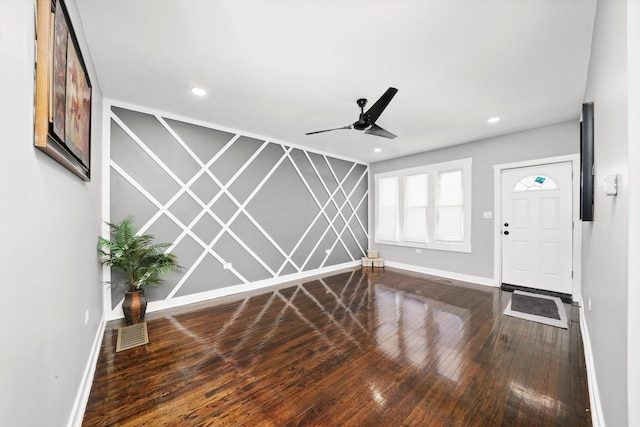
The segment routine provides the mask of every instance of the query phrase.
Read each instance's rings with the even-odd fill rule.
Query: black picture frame
[[[90,181],[92,87],[84,60],[65,4],[63,0],[38,0],[36,22],[36,68],[34,145],[85,181]]]
[[[580,167],[581,171],[580,202],[580,219],[583,221],[594,221],[594,103],[590,102],[582,104],[582,119],[580,123]]]

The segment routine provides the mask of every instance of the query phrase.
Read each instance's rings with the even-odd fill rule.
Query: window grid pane
[[[438,174],[437,191],[438,196],[436,210],[436,222],[434,234],[435,240],[446,242],[462,242],[464,237],[464,220],[463,195],[462,170],[456,170],[454,171],[449,171]]]
[[[437,212],[437,222],[434,236],[437,241],[452,242],[459,242],[463,241],[464,233],[464,221],[463,206],[439,206]]]
[[[428,174],[407,175],[405,179],[405,207],[404,230],[404,240],[419,243],[425,243],[427,240],[427,216],[428,194]]]
[[[441,206],[446,206],[463,205],[463,197],[462,170],[454,170],[456,171],[451,171],[440,173],[438,177],[438,204]]]
[[[421,206],[428,206],[428,200],[427,196],[428,186],[428,174],[419,174],[417,175],[410,175],[406,177],[405,188],[405,202],[406,206],[414,207]]]
[[[378,214],[378,237],[385,240],[397,240],[398,216],[398,177],[390,177],[379,180],[379,188],[378,197],[379,201]]]
[[[404,223],[405,232],[404,236],[405,240],[413,242],[426,242],[427,238],[427,215],[426,208],[420,207],[407,207],[405,213],[405,225]]]

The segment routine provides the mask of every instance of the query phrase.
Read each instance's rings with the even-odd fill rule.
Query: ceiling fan
[[[352,124],[342,127],[329,129],[306,133],[306,135],[310,135],[320,133],[337,130],[348,129],[353,129],[363,131],[367,134],[369,134],[392,139],[396,137],[394,134],[382,128],[375,123],[397,92],[396,88],[390,87],[365,113],[364,108],[367,103],[367,99],[363,98],[357,100],[357,104],[361,110],[358,120]]]

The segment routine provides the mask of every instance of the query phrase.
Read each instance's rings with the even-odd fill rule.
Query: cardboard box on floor
[[[384,259],[379,257],[378,256],[378,250],[367,250],[367,257],[362,257],[361,260],[362,267],[369,267],[373,268],[378,267],[384,268]]]

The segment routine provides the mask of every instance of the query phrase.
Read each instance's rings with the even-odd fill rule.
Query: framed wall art
[[[85,181],[90,181],[91,139],[91,115],[92,89],[88,73],[65,5],[63,0],[37,0],[36,31],[36,58],[35,121],[34,144],[39,148]]]

